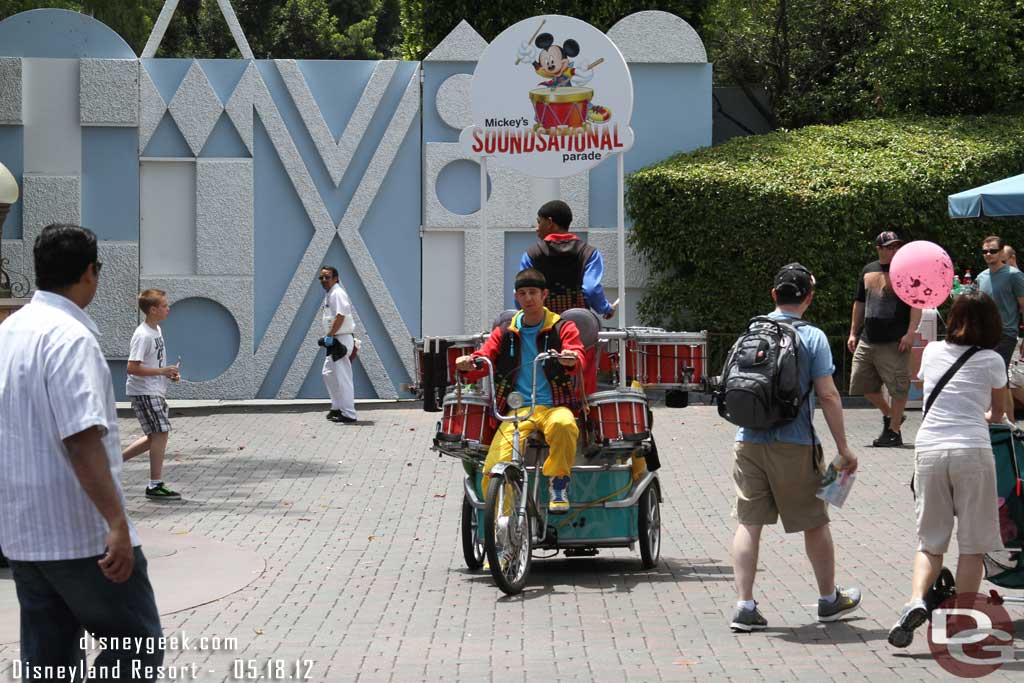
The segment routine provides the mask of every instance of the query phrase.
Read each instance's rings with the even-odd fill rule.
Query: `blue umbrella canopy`
[[[993,217],[1024,216],[1024,174],[993,182],[973,189],[949,195],[948,199],[949,215],[953,218],[976,218],[984,216]]]

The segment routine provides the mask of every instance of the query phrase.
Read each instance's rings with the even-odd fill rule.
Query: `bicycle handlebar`
[[[562,357],[558,351],[547,351],[537,354],[532,363],[532,391],[529,412],[525,415],[518,415],[514,413],[505,417],[498,413],[495,394],[494,366],[490,359],[484,356],[476,356],[473,361],[475,367],[480,368],[487,365],[489,381],[491,409],[495,418],[502,422],[509,422],[529,419],[535,411],[538,364],[547,360]]]

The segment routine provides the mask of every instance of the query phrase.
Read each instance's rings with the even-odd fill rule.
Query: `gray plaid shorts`
[[[135,414],[141,425],[143,431],[147,436],[155,432],[169,432],[171,428],[167,403],[164,397],[153,395],[129,396]]]

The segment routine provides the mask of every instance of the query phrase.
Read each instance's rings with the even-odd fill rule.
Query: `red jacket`
[[[574,351],[577,356],[577,363],[572,367],[561,367],[567,374],[574,375],[580,372],[585,372],[585,357],[584,348],[579,338],[578,330],[573,322],[565,319],[559,330],[559,341],[563,351]],[[473,357],[488,357],[496,367],[500,367],[499,357],[502,349],[503,330],[500,326],[495,328],[479,350],[473,352]],[[545,309],[545,317],[538,335],[550,331],[561,319],[559,315]],[[523,314],[518,313],[508,325],[509,332],[517,337],[520,335],[519,324]],[[488,372],[484,369],[465,373],[468,380],[472,381],[484,377]],[[504,378],[506,384],[515,385],[515,376]]]

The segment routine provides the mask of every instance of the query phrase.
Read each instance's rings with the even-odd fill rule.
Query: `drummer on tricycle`
[[[529,268],[519,272],[515,279],[515,299],[521,309],[509,322],[496,326],[483,346],[472,354],[457,358],[457,366],[470,380],[485,376],[486,372],[477,367],[474,358],[487,357],[494,365],[496,408],[499,414],[507,414],[507,397],[513,390],[527,398],[520,412],[528,413],[534,388],[531,369],[536,355],[546,351],[560,351],[560,358],[547,360],[537,377],[534,413],[531,418],[518,426],[524,439],[536,428],[540,428],[550,451],[543,467],[543,473],[549,480],[549,513],[564,514],[570,509],[568,492],[571,470],[576,454],[579,431],[574,413],[578,403],[578,391],[573,377],[582,365],[583,347],[575,324],[545,308],[545,300],[549,293],[544,275],[536,269]],[[483,493],[485,498],[491,469],[499,462],[511,460],[513,423],[504,422],[490,445],[484,466]]]

